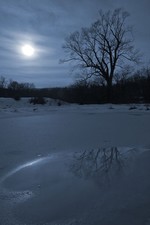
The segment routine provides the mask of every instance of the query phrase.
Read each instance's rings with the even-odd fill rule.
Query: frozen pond
[[[52,111],[48,114],[40,115],[17,116],[0,119],[1,126],[0,145],[0,224],[9,225],[107,225],[149,225],[150,213],[150,151],[150,142],[149,138],[150,130],[150,114],[138,112],[134,113],[130,112],[107,112],[99,113],[94,109],[73,111],[61,110]]]
[[[150,174],[150,151],[145,151],[141,152],[134,149],[103,148],[98,150],[70,153],[64,153],[50,154],[49,156],[40,158],[26,163],[15,168],[1,178],[0,185],[0,198],[1,202],[0,209],[1,214],[0,221],[1,224],[21,225],[30,224],[34,225],[43,224],[53,225],[54,224],[97,224],[121,224],[125,225],[130,224],[145,224],[148,222],[150,210],[150,182],[149,178]]]

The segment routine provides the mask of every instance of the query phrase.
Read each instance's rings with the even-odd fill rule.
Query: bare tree
[[[85,79],[89,79],[94,76],[99,76],[105,80],[107,86],[108,92],[107,91],[109,101],[111,97],[112,84],[114,77],[115,71],[128,61],[133,62],[138,62],[140,58],[140,54],[134,47],[133,43],[132,28],[125,24],[129,14],[121,9],[115,9],[113,12],[109,11],[104,14],[101,10],[99,15],[99,19],[88,28],[83,28],[79,31],[76,31],[66,38],[65,43],[63,47],[68,55],[67,59],[63,60],[63,62],[73,61],[78,67],[83,69],[86,73]]]
[[[0,79],[0,88],[4,89],[5,88],[7,87],[7,81],[5,77],[3,76],[1,76]]]
[[[34,84],[32,83],[20,83],[16,81],[10,80],[8,85],[8,89],[15,91],[24,90],[31,90],[35,88]]]

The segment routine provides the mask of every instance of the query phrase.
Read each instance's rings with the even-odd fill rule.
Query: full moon
[[[22,54],[28,57],[30,57],[34,55],[35,51],[35,50],[31,45],[27,44],[25,45],[23,45],[21,49],[22,50]]]

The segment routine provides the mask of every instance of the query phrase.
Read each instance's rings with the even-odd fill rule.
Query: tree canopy
[[[126,21],[129,16],[129,13],[120,9],[116,9],[113,11],[108,11],[106,12],[100,11],[99,15],[99,19],[95,22],[88,28],[83,28],[79,31],[76,31],[67,37],[63,46],[67,55],[66,59],[63,61],[66,62],[71,61],[75,63],[76,67],[83,70],[82,72],[84,79],[88,79],[94,76],[98,76],[105,81],[108,88],[108,98],[110,98],[112,84],[114,77],[117,68],[122,68],[128,61],[136,63],[140,61],[140,56],[139,51],[135,49],[134,45],[134,41],[132,33],[132,27],[128,26]]]

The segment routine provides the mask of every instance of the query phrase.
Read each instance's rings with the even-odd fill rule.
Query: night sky
[[[19,82],[25,82],[34,83],[36,87],[41,87],[64,86],[73,83],[75,79],[69,64],[60,64],[59,60],[64,58],[65,56],[62,46],[65,38],[67,36],[72,32],[84,27],[88,26],[93,22],[98,19],[98,12],[100,9],[105,10],[114,9],[120,7],[122,7],[130,13],[130,16],[128,20],[130,24],[134,26],[134,31],[135,45],[143,54],[143,61],[146,63],[150,62],[150,53],[149,55],[150,47],[150,0],[69,0],[0,0],[0,76],[3,76],[9,79],[17,80]],[[31,44],[35,49],[35,55],[32,57],[26,57],[22,55],[21,48],[23,44]]]

